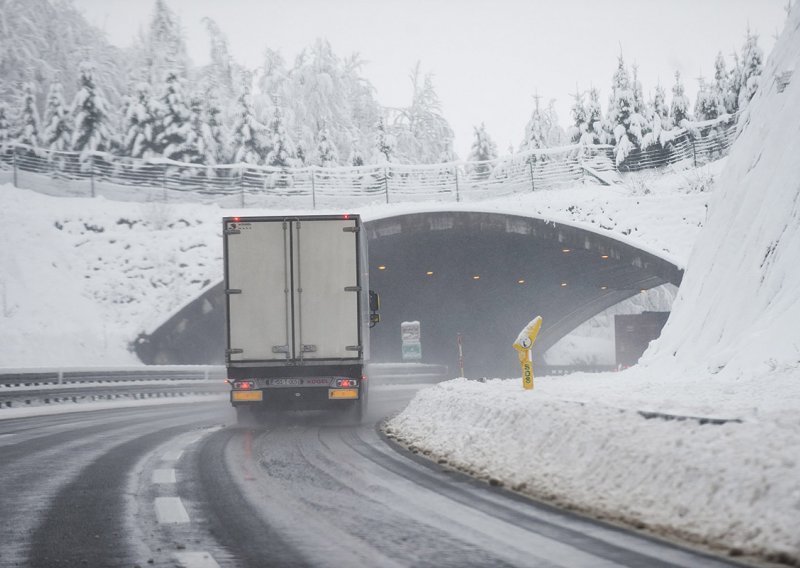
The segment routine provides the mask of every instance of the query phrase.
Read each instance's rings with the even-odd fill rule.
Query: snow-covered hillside
[[[759,91],[741,122],[743,129],[729,156],[709,207],[709,219],[697,238],[673,312],[661,338],[647,352],[642,363],[625,372],[538,379],[535,391],[523,392],[520,379],[490,381],[484,384],[458,379],[421,392],[387,427],[394,436],[435,458],[529,494],[665,534],[679,536],[737,555],[747,554],[797,565],[800,561],[800,406],[800,265],[800,97],[800,6],[795,5],[782,35],[767,63]],[[715,417],[724,423],[697,419],[693,417]],[[690,418],[667,419],[665,412]]]
[[[222,279],[220,220],[226,214],[281,214],[274,210],[223,210],[213,205],[148,202],[143,203],[115,202],[100,198],[57,198],[0,184],[0,302],[0,367],[121,364],[136,362],[127,345],[143,330],[152,330],[170,312],[198,295],[203,288]],[[367,219],[421,209],[468,209],[529,214],[582,225],[667,255],[682,265],[705,218],[710,185],[720,167],[720,162],[698,170],[665,171],[661,176],[649,174],[635,178],[629,186],[606,187],[591,185],[471,203],[411,204],[355,208]]]

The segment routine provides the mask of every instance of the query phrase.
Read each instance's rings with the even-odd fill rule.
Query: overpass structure
[[[665,283],[680,284],[683,270],[671,259],[586,227],[535,217],[486,211],[440,210],[394,213],[389,209],[381,217],[365,218],[369,249],[370,288],[382,295],[381,322],[372,331],[372,360],[382,363],[401,360],[400,322],[417,320],[421,322],[423,362],[457,366],[456,336],[462,333],[467,376],[516,376],[519,372],[516,356],[510,346],[519,331],[534,315],[541,315],[545,321],[534,351],[538,356],[579,325],[607,308],[636,294]],[[225,303],[221,281],[169,317],[156,330],[135,340],[135,351],[145,363],[172,364],[223,363]]]

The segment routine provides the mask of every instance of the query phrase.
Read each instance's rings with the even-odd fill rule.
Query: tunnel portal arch
[[[370,262],[370,287],[382,295],[382,322],[372,330],[372,360],[377,361],[400,361],[400,322],[417,320],[421,322],[423,361],[444,364],[455,370],[457,333],[464,333],[465,367],[469,376],[508,376],[519,372],[511,345],[519,330],[535,315],[542,315],[544,324],[534,350],[537,357],[580,324],[608,308],[636,294],[665,283],[680,284],[683,271],[674,262],[606,234],[575,225],[534,217],[492,212],[466,211],[428,211],[387,216],[365,220]],[[223,364],[225,305],[222,281],[191,301],[150,334],[139,336],[134,346],[142,362],[164,364]]]

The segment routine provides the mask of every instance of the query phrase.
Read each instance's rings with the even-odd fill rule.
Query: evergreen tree
[[[139,83],[136,87],[136,91],[128,106],[124,119],[123,130],[123,150],[124,155],[135,158],[148,158],[160,156],[160,146],[158,140],[162,125],[162,114],[160,104],[153,97],[150,91],[150,86],[146,83]]]
[[[741,89],[738,96],[738,108],[745,108],[754,95],[757,89],[759,78],[762,72],[764,55],[762,50],[758,45],[758,36],[751,33],[748,27],[745,43],[742,49],[741,70],[741,76],[740,81]]]
[[[696,120],[700,121],[716,119],[725,113],[725,105],[721,95],[716,90],[713,85],[708,84],[702,77],[699,80],[699,87],[695,104],[694,114]]]
[[[281,108],[276,101],[271,119],[267,129],[268,151],[266,157],[266,165],[274,167],[278,167],[285,168],[291,166],[295,156],[293,144],[288,135]]]
[[[632,82],[633,108],[633,112],[644,116],[647,114],[642,85],[638,78],[638,65],[634,64],[632,68],[633,70]]]
[[[434,87],[431,74],[422,75],[420,69],[419,61],[410,75],[412,86],[412,105],[398,110],[391,127],[397,142],[396,153],[404,163],[437,163],[453,139],[453,131],[446,119],[442,115],[441,104]]]
[[[350,156],[348,160],[351,165],[357,167],[364,165],[364,161],[363,156],[354,139],[351,144]]]
[[[393,162],[394,156],[394,150],[393,137],[387,132],[384,120],[381,116],[376,125],[376,131],[375,138],[377,158],[377,163],[382,164]]]
[[[38,112],[36,107],[35,86],[32,82],[24,82],[22,93],[20,99],[20,109],[18,113],[18,121],[19,125],[16,137],[16,143],[36,147],[40,146],[40,121]]]
[[[730,114],[736,112],[738,105],[737,96],[733,94],[730,75],[727,69],[725,60],[721,51],[717,55],[715,61],[715,72],[713,89],[714,97],[723,101],[724,109],[724,113]]]
[[[497,149],[496,145],[487,132],[485,128],[485,124],[481,123],[480,127],[474,127],[474,136],[473,141],[468,159],[469,162],[483,162],[497,158]],[[490,164],[483,163],[473,164],[473,171],[481,177],[487,177],[492,168]]]
[[[169,8],[164,0],[156,0],[152,17],[147,32],[139,39],[137,54],[140,62],[139,66],[145,70],[147,81],[152,84],[158,84],[168,72],[174,72],[181,76],[186,77],[189,64],[185,43],[179,20]]]
[[[45,113],[44,126],[41,141],[46,148],[55,151],[67,151],[70,147],[72,129],[69,123],[69,113],[64,101],[63,92],[63,86],[59,81],[55,81],[50,86]]]
[[[588,144],[597,144],[606,143],[607,141],[603,134],[603,119],[599,93],[596,87],[591,87],[589,91],[589,98],[586,109],[586,137],[584,142]]]
[[[302,167],[306,165],[308,157],[308,153],[303,142],[302,135],[298,132],[297,138],[298,142],[296,143],[295,150],[296,161],[298,167]]]
[[[227,160],[227,156],[221,117],[221,111],[215,98],[209,94],[206,97],[205,104],[202,115],[201,134],[199,141],[199,152],[201,157],[201,161],[207,165],[213,165],[224,164]]]
[[[666,98],[665,91],[662,85],[658,84],[655,90],[655,94],[650,105],[650,112],[648,132],[643,136],[640,147],[645,149],[655,144],[660,144],[663,146],[665,142],[662,138],[662,132],[666,129],[670,129],[669,116],[669,110],[666,103]]]
[[[190,141],[191,130],[190,113],[184,97],[180,80],[176,72],[167,72],[165,92],[161,99],[162,118],[160,131],[157,142],[163,156],[170,159],[183,162],[191,162],[197,160],[197,147],[192,145]]]
[[[583,141],[583,135],[588,131],[587,122],[587,113],[583,98],[584,94],[578,90],[576,85],[576,91],[573,95],[573,104],[570,111],[573,123],[568,132],[571,143],[577,143]]]
[[[7,104],[0,100],[0,153],[4,153],[8,144],[11,142],[11,129],[8,117],[9,112]]]
[[[618,66],[613,76],[612,83],[612,90],[609,101],[608,122],[610,131],[613,133],[615,142],[619,142],[616,134],[618,131],[617,126],[623,126],[623,132],[627,132],[631,122],[631,116],[636,112],[635,107],[634,90],[632,86],[629,74],[622,55],[620,54],[618,61]]]
[[[563,145],[566,135],[560,123],[555,106],[555,99],[551,99],[547,107],[542,114],[542,128],[544,135],[544,139],[545,147],[555,147]]]
[[[670,110],[670,115],[673,125],[678,126],[685,120],[689,120],[689,103],[688,99],[685,95],[685,90],[680,75],[680,71],[675,71],[675,83],[672,89],[672,100]]]
[[[316,162],[319,165],[323,167],[334,167],[338,165],[339,159],[337,150],[328,137],[327,127],[323,126],[319,133],[318,138]]]
[[[525,137],[520,147],[520,152],[544,148],[546,147],[546,127],[544,123],[544,118],[540,110],[539,95],[534,95],[535,105],[534,109],[525,129]],[[480,129],[476,129],[476,138],[479,132],[483,135],[485,132],[482,124]]]
[[[107,151],[111,148],[112,137],[109,127],[110,119],[107,101],[103,93],[95,82],[94,75],[94,65],[87,61],[81,65],[79,87],[72,104],[72,112],[74,128],[71,145],[73,150],[81,152],[82,162],[86,157],[88,152],[97,151]]]
[[[232,130],[232,149],[234,162],[242,162],[250,164],[262,164],[266,153],[263,141],[265,127],[255,118],[248,90],[245,88],[238,100],[238,106]]]

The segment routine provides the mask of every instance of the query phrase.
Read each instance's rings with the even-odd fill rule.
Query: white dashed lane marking
[[[178,461],[181,457],[183,453],[183,449],[179,450],[173,450],[165,452],[162,457],[162,461]]]
[[[176,483],[176,476],[175,469],[155,469],[152,474],[152,484],[171,484]]]
[[[160,524],[175,523],[189,523],[190,521],[188,514],[179,497],[157,497],[155,500],[155,510],[157,519]]]
[[[205,552],[182,552],[175,554],[175,559],[185,568],[220,568],[219,565],[209,553]]]

